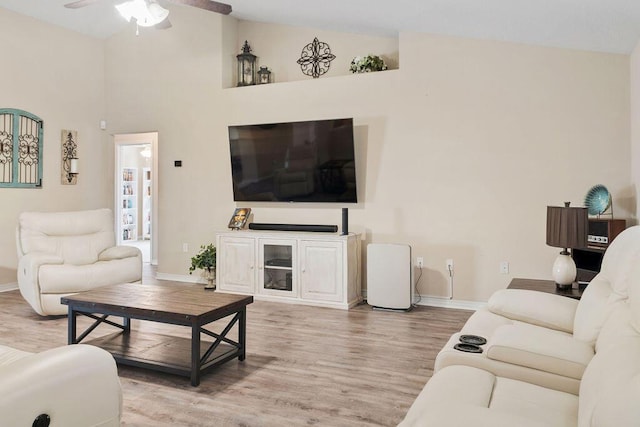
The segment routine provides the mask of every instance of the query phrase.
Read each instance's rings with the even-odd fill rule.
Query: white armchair
[[[106,285],[140,281],[142,277],[142,255],[138,248],[126,246],[115,246],[114,221],[112,211],[107,209],[67,212],[27,212],[20,214],[16,237],[18,257],[18,282],[20,291],[24,299],[41,315],[61,315],[67,313],[67,307],[60,303],[60,297]]]
[[[122,412],[122,392],[114,359],[108,352],[93,346],[79,344],[46,350],[40,353],[29,353],[0,345],[0,392],[3,397],[0,401],[0,426],[11,426],[50,425],[41,420],[48,418],[52,426],[90,426],[111,427],[119,426]],[[34,423],[37,418],[41,423]]]

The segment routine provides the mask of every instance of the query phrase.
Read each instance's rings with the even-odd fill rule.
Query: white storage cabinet
[[[361,302],[360,253],[360,235],[352,234],[345,236],[339,234],[242,230],[217,234],[217,289],[221,292],[252,294],[258,299],[347,309]]]

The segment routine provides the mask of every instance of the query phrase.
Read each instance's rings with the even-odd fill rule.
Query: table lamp
[[[577,272],[576,266],[574,261],[570,255],[569,248],[579,248],[586,247],[587,243],[588,227],[588,212],[587,208],[581,207],[570,207],[570,202],[566,202],[564,207],[547,206],[547,219],[546,244],[555,247],[563,248],[555,261],[553,266],[552,275],[558,289],[569,289],[576,278]]]

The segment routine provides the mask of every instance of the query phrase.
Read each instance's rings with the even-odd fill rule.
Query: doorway
[[[115,155],[115,177],[114,181],[115,205],[115,224],[117,244],[137,247],[141,250],[143,257],[143,262],[157,265],[157,224],[158,220],[157,209],[158,182],[157,177],[157,147],[158,135],[156,131],[150,133],[120,134],[114,135]]]

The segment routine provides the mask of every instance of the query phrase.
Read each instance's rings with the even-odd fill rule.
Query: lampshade
[[[547,206],[547,219],[546,244],[550,246],[562,248],[581,248],[587,246],[588,224],[588,212],[587,208],[581,207],[570,207],[569,202],[565,202],[565,207]]]
[[[565,202],[565,206],[561,207],[547,206],[547,224],[546,243],[550,246],[563,248],[554,263],[552,270],[552,275],[558,288],[563,289],[567,289],[571,287],[577,272],[575,263],[567,249],[570,248],[581,248],[587,246],[588,224],[588,208],[570,207],[570,202]]]
[[[131,21],[132,18],[136,19],[137,26],[149,27],[157,24],[163,21],[168,17],[169,11],[152,0],[130,0],[115,6],[118,11],[127,21]]]

